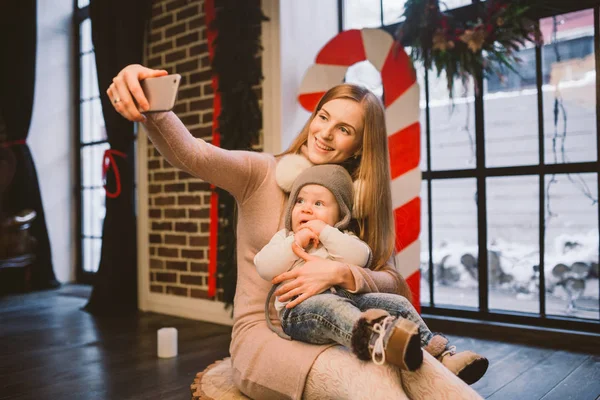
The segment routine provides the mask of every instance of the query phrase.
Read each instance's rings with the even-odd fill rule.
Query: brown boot
[[[388,362],[406,370],[415,371],[422,363],[423,355],[420,345],[420,337],[418,331],[418,325],[406,319],[394,317],[384,310],[372,309],[364,312],[353,328],[352,339],[352,350],[361,360],[371,360],[378,365]]]
[[[486,358],[471,351],[456,352],[456,347],[452,346],[448,347],[448,339],[443,336],[438,334],[433,337],[424,349],[439,360],[441,363],[465,382],[470,385],[478,381],[485,373],[488,367],[489,363]]]

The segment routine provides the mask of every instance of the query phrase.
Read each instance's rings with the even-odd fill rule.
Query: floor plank
[[[551,391],[542,398],[544,400],[593,400],[600,397],[600,356],[590,356],[576,369],[563,380]]]

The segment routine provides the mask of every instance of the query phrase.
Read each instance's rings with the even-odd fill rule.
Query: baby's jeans
[[[315,344],[326,344],[334,342],[350,348],[353,327],[360,317],[362,312],[371,309],[383,309],[393,316],[405,318],[419,325],[419,331],[422,347],[428,344],[433,335],[412,305],[405,297],[399,295],[384,293],[370,293],[354,294],[342,289],[336,288],[337,293],[325,292],[311,297],[293,308],[284,310],[281,316],[281,320],[283,331],[293,339]]]

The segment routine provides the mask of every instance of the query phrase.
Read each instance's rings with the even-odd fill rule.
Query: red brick
[[[193,5],[178,12],[176,16],[177,20],[180,20],[195,16],[199,14],[199,4],[193,4]]]
[[[204,113],[202,116],[202,123],[208,123],[212,122],[213,118],[213,113],[211,112],[207,113]]]
[[[182,22],[172,26],[165,30],[165,36],[168,38],[182,33],[186,31],[186,23]],[[179,47],[179,44],[177,44],[177,47]]]
[[[191,1],[187,0],[174,0],[166,5],[166,9],[167,11],[171,11],[176,9],[181,8],[187,5]]]
[[[198,32],[192,32],[184,36],[178,37],[176,40],[176,45],[177,47],[181,47],[189,44],[198,42],[199,40],[199,36]]]
[[[209,299],[208,293],[206,290],[198,289],[191,289],[190,293],[191,297],[196,298],[205,299]]]
[[[185,125],[196,125],[200,123],[200,119],[199,115],[195,114],[191,114],[193,115],[188,115],[184,117],[180,117],[181,122]]]
[[[161,4],[154,4],[152,8],[152,17],[158,17],[162,15],[163,13],[163,5]]]
[[[183,274],[179,276],[181,284],[185,284],[202,286],[203,282],[202,277],[195,275],[183,275]]]
[[[196,223],[186,222],[177,222],[179,223],[175,223],[175,231],[180,232],[194,232],[194,233],[198,231],[198,226]]]
[[[195,250],[183,249],[182,248],[181,253],[182,258],[191,259],[203,259],[205,254],[206,253],[202,250]]]
[[[203,232],[208,232],[209,230],[209,223],[201,223],[200,226],[200,231]]]
[[[154,45],[151,48],[151,54],[157,54],[164,53],[164,52],[173,48],[173,42],[174,41],[170,40],[165,42]]]
[[[169,163],[169,161],[168,160],[163,158],[162,163],[163,170],[164,169],[169,169],[174,167]]]
[[[208,263],[196,262],[191,262],[190,265],[190,271],[193,272],[208,272]]]
[[[167,261],[166,264],[166,269],[169,270],[187,271],[187,262],[183,261]]]
[[[150,261],[150,268],[153,269],[164,269],[164,261],[159,259],[151,258]]]
[[[183,171],[179,171],[178,174],[178,180],[193,179],[194,177],[188,173]]]
[[[151,23],[152,29],[156,29],[167,25],[172,23],[173,21],[173,15],[171,14],[167,14],[159,18],[154,18]]]
[[[178,235],[165,235],[164,243],[166,244],[181,245],[186,245],[187,243],[187,238],[186,236]]]
[[[175,197],[157,197],[155,200],[155,205],[160,206],[176,205],[175,204]]]
[[[170,222],[152,222],[152,230],[155,231],[171,231],[172,229],[172,223]]]
[[[188,182],[188,191],[192,192],[201,191],[210,191],[210,184],[209,184],[205,182]]]
[[[166,290],[167,294],[171,294],[179,296],[183,296],[187,297],[188,295],[188,289],[186,288],[177,287],[171,286],[167,286]]]
[[[153,244],[161,244],[162,242],[162,238],[160,234],[150,234],[149,237],[149,242]]]
[[[205,236],[190,236],[189,239],[190,246],[197,247],[205,247],[209,245],[209,237]]]
[[[163,56],[159,55],[155,57],[153,57],[148,59],[146,64],[151,68],[157,68],[163,65],[162,57]]]
[[[148,192],[151,194],[161,193],[162,191],[162,185],[158,184],[151,184],[150,186],[149,184]]]
[[[199,196],[180,195],[179,197],[178,195],[178,205],[199,205],[201,204],[201,200]]]
[[[154,173],[154,181],[160,181],[175,180],[175,172],[158,172]]]
[[[174,108],[173,107],[173,112],[176,114],[184,113],[188,111],[188,103],[184,102],[178,102]]]
[[[149,209],[149,217],[152,218],[161,218],[162,216],[162,210],[160,209]]]
[[[158,255],[162,257],[171,257],[175,258],[179,256],[179,250],[176,248],[169,248],[162,247],[158,248]]]
[[[202,43],[193,46],[189,48],[189,55],[192,56],[208,53],[208,48],[206,43]]]
[[[189,29],[191,29],[200,28],[205,26],[205,19],[201,17],[199,17],[189,21]]]
[[[200,72],[192,73],[190,76],[190,83],[205,82],[209,82],[208,85],[212,84],[210,83],[212,78],[212,71],[210,70],[206,70]]]
[[[157,32],[150,34],[148,39],[149,43],[155,43],[161,41],[163,38],[163,32],[161,31],[157,31]]]
[[[151,285],[150,287],[150,291],[156,293],[164,293],[164,289],[163,286],[159,285]]]
[[[195,86],[187,89],[181,90],[179,92],[178,97],[180,100],[195,97],[199,97],[200,95],[200,88],[199,86]]]
[[[210,60],[208,54],[206,54],[200,58],[200,64],[201,68],[211,67]]]
[[[212,95],[214,92],[212,85],[207,83],[202,86],[202,91],[204,96],[208,95]]]
[[[169,282],[173,283],[177,282],[177,277],[176,273],[156,273],[155,276],[156,277],[156,281],[163,282]]]
[[[192,218],[209,218],[210,214],[210,209],[208,208],[202,208],[204,209],[194,210],[190,209],[189,212],[189,217]]]
[[[177,183],[173,184],[166,184],[164,187],[164,192],[167,193],[176,193],[185,192],[186,190],[186,185],[183,183]]]
[[[202,138],[211,137],[212,135],[212,127],[210,126],[206,126],[204,127],[196,128],[190,131],[191,134],[196,138]]]
[[[167,63],[171,63],[185,58],[187,53],[185,49],[181,49],[183,50],[179,50],[166,54],[165,55],[165,62]]]
[[[148,163],[148,169],[159,169],[160,167],[160,161],[158,160],[150,160]]]
[[[213,98],[208,98],[210,99],[204,99],[190,102],[190,110],[194,110],[211,111],[212,114],[213,106]],[[210,121],[207,121],[203,120],[203,122],[212,122],[212,115]]]
[[[187,214],[185,209],[177,208],[175,209],[166,209],[164,210],[165,218],[177,219],[182,218],[186,218]]]

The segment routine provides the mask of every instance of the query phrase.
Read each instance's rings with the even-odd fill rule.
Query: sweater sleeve
[[[323,228],[318,238],[322,244],[327,250],[332,259],[346,263],[362,267],[366,267],[372,253],[369,246],[353,234],[342,232],[338,229],[328,225]]]
[[[254,258],[254,262],[258,273],[262,278],[270,282],[273,278],[282,273],[288,271],[299,257],[292,251],[292,244],[294,240],[294,235],[287,235],[284,228],[274,235],[270,242],[259,251]]]
[[[269,166],[268,159],[259,153],[244,151],[232,151],[219,148],[194,137],[174,113],[170,112],[147,114],[146,126],[149,137],[160,153],[175,167],[187,172],[192,175],[221,188],[232,194],[238,202],[242,203],[257,189],[267,176]]]
[[[357,293],[380,292],[398,294],[405,296],[407,295],[405,290],[403,281],[397,271],[390,265],[385,265],[382,269],[375,271],[349,264],[350,269],[354,278],[355,286],[355,290],[348,291],[352,293]]]

